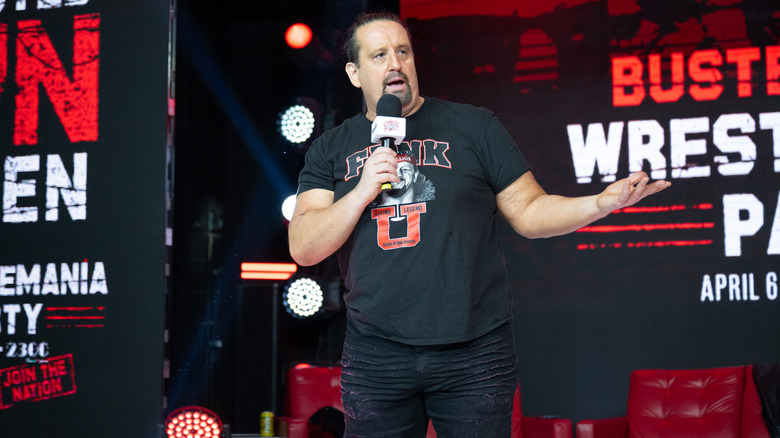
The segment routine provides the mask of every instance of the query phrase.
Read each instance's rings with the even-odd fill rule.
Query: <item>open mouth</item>
[[[396,90],[405,88],[406,84],[406,82],[405,78],[399,76],[399,77],[392,78],[386,81],[385,87],[390,90]]]

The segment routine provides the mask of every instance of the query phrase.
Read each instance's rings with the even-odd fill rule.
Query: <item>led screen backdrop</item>
[[[636,0],[580,1],[402,1],[400,10],[412,29],[422,94],[485,106],[495,111],[520,145],[540,182],[550,192],[571,196],[598,193],[608,184],[639,170],[674,183],[666,192],[565,237],[528,241],[504,229],[504,241],[513,290],[524,409],[531,414],[556,414],[578,419],[624,414],[630,370],[640,368],[694,368],[780,361],[780,303],[777,274],[780,270],[780,104],[780,7],[776,2],[739,0],[665,2]]]
[[[0,435],[4,437],[152,437],[162,410],[162,373],[166,246],[166,199],[169,1],[33,0],[29,1],[0,1],[0,150],[3,157],[2,206],[0,226]]]

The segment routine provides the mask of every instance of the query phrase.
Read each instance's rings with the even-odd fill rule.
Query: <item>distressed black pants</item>
[[[513,398],[517,385],[515,344],[511,325],[507,324],[473,341],[443,346],[411,346],[380,338],[347,333],[342,359],[342,399],[345,410],[346,438],[378,438],[382,437],[419,438],[425,437],[429,418],[433,423],[438,438],[455,438],[476,437],[495,438],[510,437]]]

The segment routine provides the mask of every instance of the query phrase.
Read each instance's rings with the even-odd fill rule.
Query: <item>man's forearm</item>
[[[643,172],[638,172],[622,180],[612,183],[598,195],[578,197],[566,197],[547,194],[536,182],[531,173],[527,173],[497,195],[498,208],[516,232],[526,237],[533,238],[550,237],[570,233],[608,215],[613,211],[634,204],[647,196],[669,187],[670,183],[661,180],[648,185],[649,177]]]
[[[542,238],[562,235],[570,233],[608,215],[610,211],[600,210],[597,201],[597,195],[573,198],[554,195],[543,195],[529,205],[527,214],[528,222],[524,229],[523,235],[530,238]]]
[[[351,192],[337,202],[325,205],[320,202],[321,198],[312,202],[310,195],[304,194],[299,197],[299,202],[303,202],[304,206],[300,211],[297,210],[290,222],[288,232],[290,253],[292,257],[299,265],[310,266],[320,262],[338,250],[349,237],[358,221],[365,207]]]

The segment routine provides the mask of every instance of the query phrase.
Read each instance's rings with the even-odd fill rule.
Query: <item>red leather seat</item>
[[[291,369],[287,376],[287,386],[285,402],[285,415],[278,417],[278,434],[290,438],[309,438],[308,419],[320,409],[327,406],[333,407],[343,411],[343,406],[340,397],[340,367],[311,367],[305,366]],[[515,396],[512,423],[512,438],[571,438],[573,431],[571,421],[567,419],[532,417],[522,417],[520,390],[518,386]],[[436,438],[435,432],[429,423],[427,438]]]
[[[320,409],[327,406],[333,407],[343,412],[343,406],[341,401],[340,386],[341,367],[298,366],[288,371],[286,382],[287,386],[284,404],[285,415],[278,418],[279,428],[278,435],[293,438],[309,438],[308,422],[309,418]]]
[[[769,434],[761,415],[761,403],[752,377],[752,366],[747,366],[686,370],[637,370],[631,373],[626,417],[597,420],[585,420],[577,423],[576,438],[639,438],[696,437],[719,438],[769,438]]]

